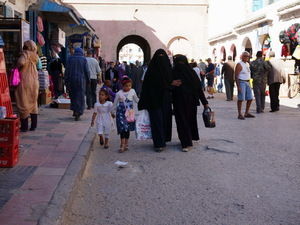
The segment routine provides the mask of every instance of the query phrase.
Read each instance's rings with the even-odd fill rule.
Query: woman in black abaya
[[[208,103],[201,87],[201,82],[197,76],[195,72],[189,65],[186,56],[182,55],[175,55],[173,58],[174,67],[173,68],[173,80],[181,80],[181,86],[175,87],[172,93],[175,119],[177,126],[177,130],[180,141],[182,147],[182,151],[187,152],[189,147],[193,146],[192,140],[199,140],[199,136],[197,122],[197,106],[200,105],[199,98],[203,106],[208,108]]]
[[[155,53],[150,62],[146,73],[143,81],[141,94],[140,99],[138,105],[138,109],[141,110],[146,109],[149,113],[153,143],[156,150],[158,152],[162,151],[165,146],[166,148],[166,142],[171,141],[172,125],[172,117],[171,96],[171,92],[172,86],[179,86],[181,81],[173,81],[172,76],[172,67],[169,58],[166,53],[163,49],[158,49]]]

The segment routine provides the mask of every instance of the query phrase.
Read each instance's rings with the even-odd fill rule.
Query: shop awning
[[[43,15],[43,19],[56,23],[64,23],[75,24],[80,25],[81,21],[77,16],[76,14],[71,8],[61,5],[49,0],[41,0],[37,2],[39,3],[34,4],[28,8],[31,10],[40,11]]]
[[[91,33],[95,32],[94,28],[88,23],[86,19],[80,18],[80,24],[70,24],[70,28],[71,28],[73,34],[82,34],[88,32],[93,32]]]

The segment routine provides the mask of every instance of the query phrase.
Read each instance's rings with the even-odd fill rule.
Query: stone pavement
[[[92,114],[92,110],[86,110],[80,121],[76,122],[72,116],[72,111],[65,109],[56,109],[48,108],[44,106],[40,110],[38,129],[33,132],[20,133],[20,148],[19,161],[15,167],[11,168],[0,168],[0,225],[49,225],[60,224],[61,217],[69,199],[69,195],[76,182],[81,176],[85,167],[95,135],[94,128],[90,128],[90,123]],[[230,102],[225,102],[225,93],[216,93],[215,99],[209,101],[213,109],[217,104],[218,108],[229,107],[236,109],[236,101]],[[297,109],[300,102],[299,98],[292,99],[282,98],[281,105]],[[255,113],[255,102],[252,102],[251,112]],[[267,104],[266,113],[269,109],[269,104]],[[113,140],[117,140],[118,137],[114,137]],[[265,97],[268,103],[269,98]],[[236,117],[237,113],[231,116]]]
[[[92,110],[86,110],[80,121],[74,121],[71,110],[47,108],[44,106],[40,108],[38,122],[38,127],[35,131],[31,131],[20,133],[19,158],[19,162],[12,168],[0,168],[0,225],[33,225],[38,224],[40,219],[46,210],[50,202],[53,202],[54,193],[63,190],[63,193],[67,193],[71,190],[73,184],[81,170],[84,166],[90,146],[94,137],[94,133],[89,133]],[[64,194],[64,196],[60,196],[59,200],[64,201],[69,197]],[[71,161],[75,168],[70,167]]]

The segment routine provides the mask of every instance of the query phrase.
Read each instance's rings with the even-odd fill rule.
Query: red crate
[[[0,48],[0,106],[5,106],[6,108],[6,114],[8,117],[12,117],[13,115],[13,111],[11,99],[10,95],[10,91],[8,83],[8,77],[6,73],[6,69],[4,53],[2,48]]]
[[[11,145],[5,145],[1,144],[0,147],[0,167],[12,167],[16,165],[18,161],[19,155],[19,144]]]
[[[14,145],[19,144],[19,133],[20,119],[18,118],[6,118],[4,119],[0,119],[0,147],[3,145]]]

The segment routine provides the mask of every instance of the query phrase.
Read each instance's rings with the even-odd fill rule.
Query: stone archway
[[[233,59],[234,62],[236,59],[237,54],[236,49],[236,48],[235,44],[232,44],[230,50],[230,54],[228,55],[231,55]]]
[[[127,44],[132,43],[138,45],[142,50],[144,54],[144,62],[150,62],[151,56],[151,49],[149,43],[143,37],[136,35],[129,35],[122,39],[119,43],[116,50],[117,50],[116,54],[117,56],[117,60],[119,57],[119,53],[123,46]]]
[[[253,53],[253,51],[252,44],[249,38],[247,37],[246,37],[243,42],[242,46],[244,49],[244,51],[246,51],[250,53],[250,57]]]
[[[226,50],[224,46],[222,46],[220,52],[220,59],[223,59],[221,60],[226,61]]]
[[[192,55],[192,46],[189,40],[186,38],[182,36],[176,36],[178,37],[173,37],[169,42],[167,46],[167,49],[173,54],[171,55],[181,54],[185,55],[188,59],[190,59]]]

